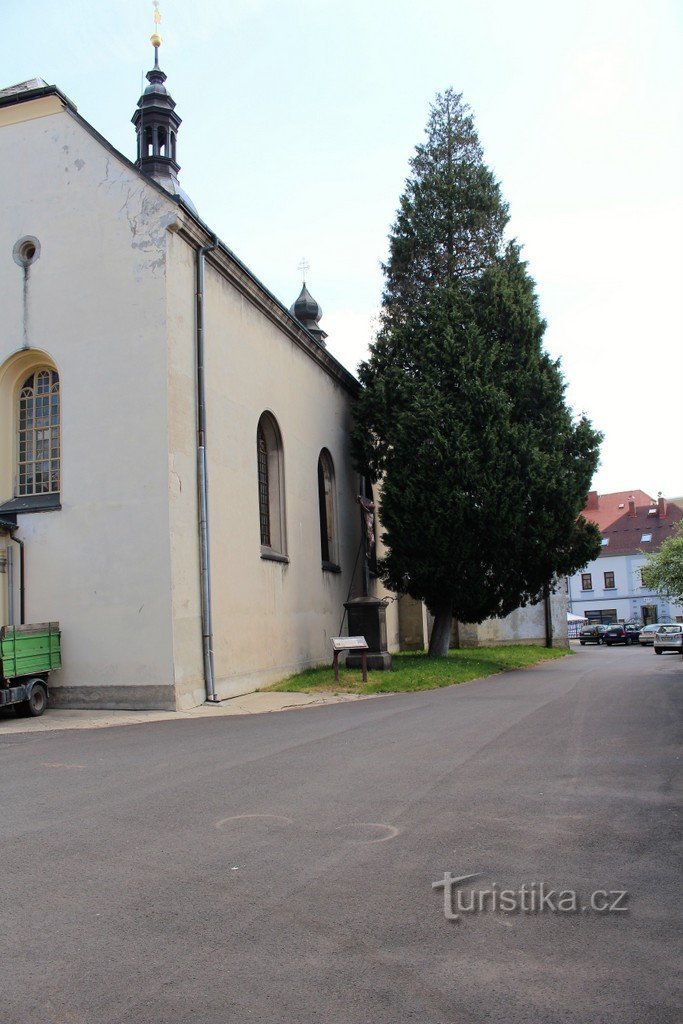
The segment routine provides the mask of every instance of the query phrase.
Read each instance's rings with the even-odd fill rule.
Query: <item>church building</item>
[[[155,60],[133,118],[138,154],[133,164],[86,122],[61,90],[37,79],[0,91],[0,174],[4,204],[0,243],[0,623],[60,621],[64,667],[51,678],[52,703],[77,707],[179,709],[253,690],[313,664],[331,662],[330,636],[339,634],[345,601],[361,593],[359,489],[349,450],[350,407],[359,383],[326,349],[320,308],[305,286],[291,310],[282,305],[205,223],[179,184],[179,118],[158,61],[160,38],[153,37]],[[396,603],[387,607],[388,648],[399,645]]]
[[[179,118],[159,64],[160,37],[154,34],[154,64],[132,118],[137,138],[137,160],[130,162],[91,126],[57,87],[36,78],[0,91],[0,181],[4,202],[0,243],[0,625],[60,621],[64,667],[51,677],[51,703],[71,707],[180,709],[235,696],[331,660],[330,637],[346,631],[343,606],[350,600],[387,601],[376,629],[382,665],[392,650],[427,646],[431,623],[425,607],[405,595],[396,600],[366,571],[362,551],[370,536],[381,555],[381,543],[356,499],[368,491],[352,465],[349,440],[352,403],[360,384],[327,350],[319,306],[305,285],[290,310],[276,299],[202,219],[179,183]],[[478,626],[454,626],[453,644],[543,643],[551,620],[555,643],[566,644],[566,595],[560,589],[549,607],[533,606]]]

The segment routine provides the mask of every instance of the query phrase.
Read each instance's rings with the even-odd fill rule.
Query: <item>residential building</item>
[[[640,489],[600,495],[594,491],[590,493],[583,515],[599,527],[602,537],[602,549],[599,557],[568,579],[569,611],[596,622],[637,621],[646,624],[662,621],[683,621],[683,607],[659,595],[643,583],[642,570],[647,561],[647,555],[658,551],[663,541],[670,536],[683,517],[683,511],[676,503],[668,502],[661,494],[654,499]]]

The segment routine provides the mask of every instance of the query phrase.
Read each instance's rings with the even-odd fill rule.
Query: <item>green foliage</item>
[[[529,667],[544,660],[562,657],[568,654],[567,649],[548,649],[534,645],[506,645],[497,647],[463,649],[449,652],[448,658],[435,660],[429,658],[422,652],[411,653],[405,652],[392,655],[393,666],[390,671],[368,672],[368,684],[363,684],[360,669],[349,670],[340,667],[338,684],[334,682],[331,666],[304,671],[269,688],[279,692],[304,692],[372,694],[415,691],[448,686],[512,669]]]
[[[647,563],[643,570],[643,580],[645,585],[657,591],[660,595],[673,598],[676,603],[683,603],[683,520],[676,527],[675,533],[663,542],[658,552],[649,555]]]
[[[503,233],[508,220],[508,210],[494,176],[483,162],[483,154],[469,109],[460,96],[449,89],[438,97],[431,111],[425,144],[417,146],[410,164],[412,173],[407,181],[390,239],[390,257],[384,268],[386,279],[383,310],[401,318],[412,304],[423,300],[435,282],[449,283],[455,278],[467,278],[477,275],[500,254],[503,244]]]
[[[369,360],[359,368],[363,390],[357,406],[353,447],[359,467],[382,481],[381,516],[388,553],[380,569],[389,586],[423,600],[437,617],[454,615],[462,622],[480,622],[535,600],[556,575],[574,572],[600,552],[598,528],[579,517],[597,464],[600,437],[584,417],[575,423],[564,401],[565,386],[559,366],[541,349],[545,325],[539,314],[532,281],[515,243],[501,246],[507,214],[491,172],[484,167],[471,119],[457,96],[449,93],[437,99],[428,130],[429,139],[413,162],[413,176],[402,199],[389,261],[382,323]],[[430,223],[427,197],[436,197]]]

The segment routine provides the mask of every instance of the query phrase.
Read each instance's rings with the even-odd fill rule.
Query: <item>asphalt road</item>
[[[276,714],[1,737],[0,903],[0,1019],[3,1024],[227,1024],[249,1022],[484,1024],[595,1022],[672,1024],[681,1020],[675,987],[680,919],[676,776],[683,675],[682,658],[616,647],[581,648],[572,658],[447,689]],[[628,891],[626,912],[494,911],[487,896],[482,910],[446,920],[443,891],[431,888],[445,873],[481,875],[458,888],[463,893],[527,889],[526,906],[538,888],[577,891],[580,908],[595,890]]]

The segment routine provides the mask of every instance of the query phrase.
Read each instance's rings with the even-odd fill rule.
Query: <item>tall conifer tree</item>
[[[425,601],[435,618],[429,654],[447,654],[453,615],[462,622],[480,622],[488,616],[502,616],[546,593],[556,574],[572,573],[599,553],[599,531],[580,516],[597,462],[601,437],[584,417],[575,422],[564,400],[565,387],[559,366],[541,349],[545,325],[540,317],[532,281],[514,243],[503,242],[508,213],[495,178],[485,164],[471,115],[459,96],[450,91],[437,97],[427,128],[427,142],[417,148],[391,237],[381,325],[369,359],[359,367],[363,390],[356,409],[354,448],[359,467],[382,479],[381,513],[388,553],[380,569],[388,585]]]

